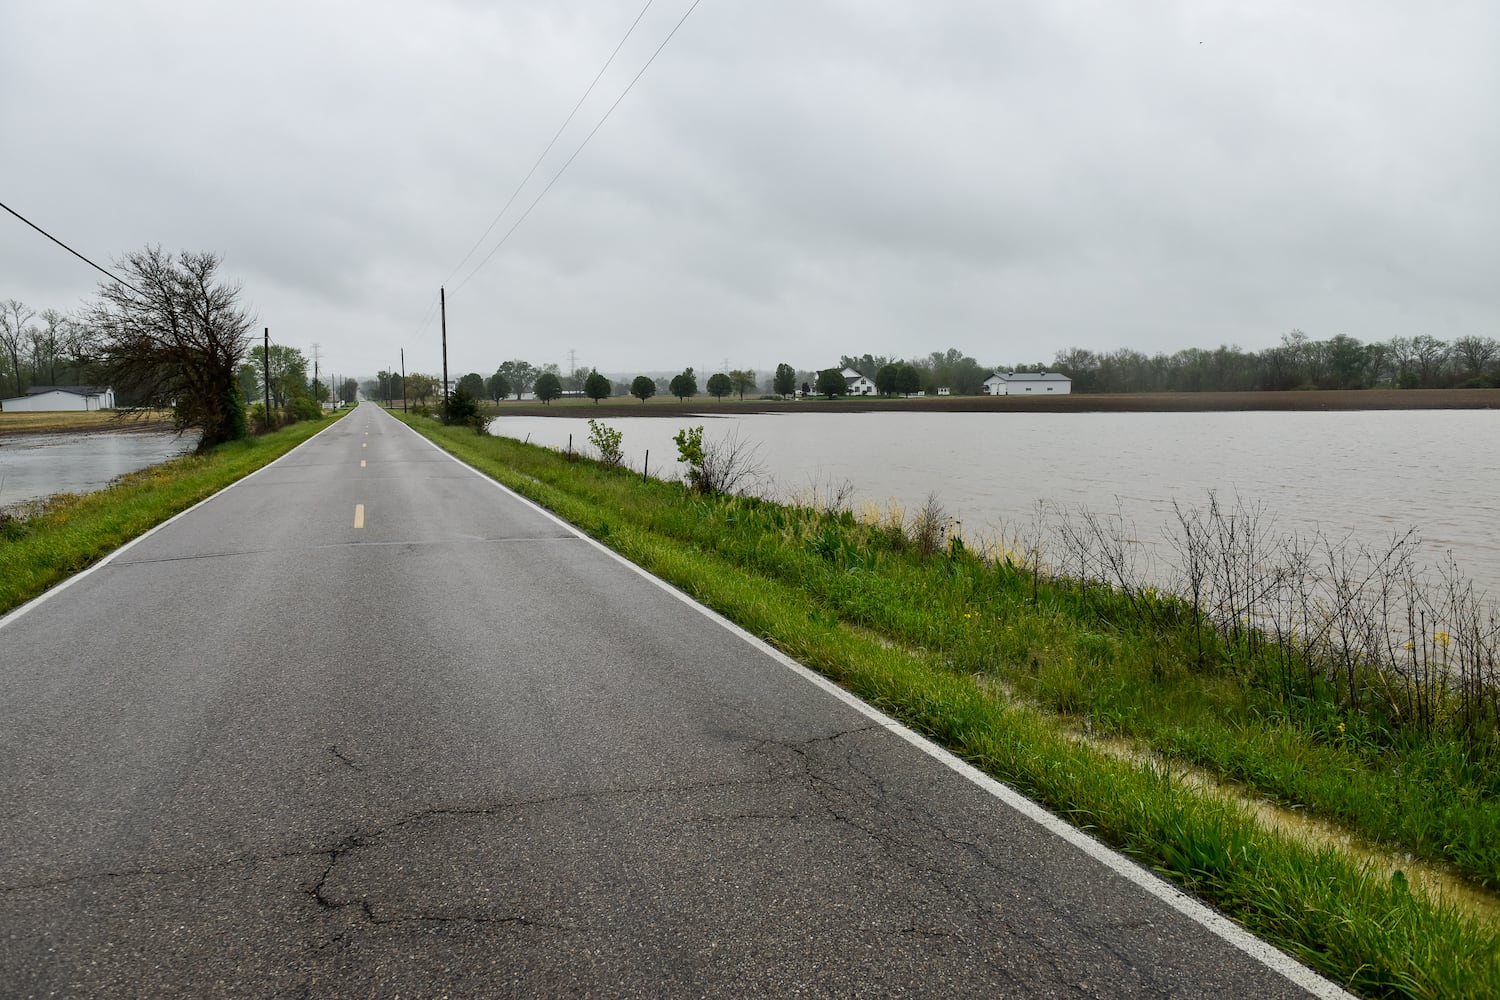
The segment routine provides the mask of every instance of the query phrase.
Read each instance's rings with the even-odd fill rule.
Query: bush
[[[445,424],[471,427],[478,435],[487,433],[487,420],[481,412],[478,400],[460,385],[451,394],[442,408],[442,419]]]
[[[716,495],[740,492],[764,471],[759,461],[759,448],[741,441],[735,433],[722,440],[705,445],[703,441],[703,426],[696,427],[683,429],[674,436],[679,452],[679,461],[687,465],[687,481],[695,491],[709,495]]]
[[[289,423],[301,420],[320,420],[323,414],[320,404],[309,396],[299,395],[288,400],[286,408],[287,419]]]
[[[621,444],[623,435],[618,429],[614,429],[591,418],[588,422],[589,428],[589,441],[598,450],[601,463],[613,467],[618,466],[622,463],[623,455]]]
[[[263,403],[257,402],[250,407],[248,413],[248,420],[251,431],[257,435],[268,433],[276,429],[274,410],[269,418],[266,408]]]

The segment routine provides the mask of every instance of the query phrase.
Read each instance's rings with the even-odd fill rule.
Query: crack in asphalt
[[[975,843],[952,836],[939,825],[916,816],[911,808],[894,809],[886,783],[866,767],[859,742],[846,742],[841,752],[821,753],[859,735],[881,731],[882,726],[871,724],[799,741],[759,739],[745,746],[750,755],[778,749],[792,755],[795,764],[790,769],[770,763],[763,773],[725,779],[606,788],[464,805],[435,804],[398,815],[384,824],[352,829],[331,843],[259,854],[246,854],[189,865],[160,865],[90,873],[0,886],[0,895],[73,886],[94,881],[191,875],[281,861],[323,860],[315,876],[298,884],[296,892],[310,900],[321,914],[348,913],[360,924],[376,927],[417,924],[460,924],[493,928],[536,928],[563,933],[586,929],[576,925],[535,919],[524,914],[447,908],[429,903],[416,906],[386,903],[355,890],[342,894],[334,882],[340,866],[362,851],[379,848],[403,829],[435,819],[501,816],[555,804],[656,795],[686,795],[715,789],[766,787],[790,781],[810,792],[817,803],[813,811],[749,811],[699,817],[694,822],[721,823],[753,821],[838,823],[871,840],[882,854],[965,903],[999,915],[999,908],[975,897],[960,871],[932,866],[932,857],[911,839],[879,827],[872,814],[893,815],[904,823],[917,825],[963,851],[984,868],[999,867]],[[355,927],[331,928],[327,938],[310,946],[319,951],[349,945]],[[936,939],[962,937],[950,931],[910,924],[899,933]],[[325,750],[338,764],[361,773],[366,767],[335,743]],[[839,774],[854,775],[854,781],[837,781]]]
[[[356,771],[361,771],[365,770],[364,765],[358,763],[342,752],[340,746],[335,744],[328,747],[328,752],[337,760],[349,768]]]
[[[877,845],[885,857],[940,887],[950,898],[972,905],[991,916],[1000,917],[1002,909],[998,903],[974,896],[962,871],[943,869],[922,861],[931,859],[931,854],[903,836],[848,811],[849,800],[863,800],[865,817],[874,813],[889,816],[934,835],[969,857],[978,867],[1016,878],[1015,870],[992,857],[983,844],[956,836],[910,804],[898,808],[884,779],[862,765],[860,744],[854,742],[844,747],[841,764],[844,771],[862,779],[863,787],[841,783],[828,776],[838,771],[813,758],[813,749],[821,745],[832,746],[848,737],[883,729],[880,725],[869,725],[809,740],[793,742],[764,739],[755,742],[753,751],[776,747],[797,755],[804,786],[819,800],[822,816],[799,812],[730,814],[707,818],[706,823],[755,820],[789,822],[819,821],[840,824],[861,834]]]

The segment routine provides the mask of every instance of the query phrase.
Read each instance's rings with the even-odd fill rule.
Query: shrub
[[[589,442],[599,451],[599,460],[604,464],[612,467],[621,465],[623,459],[622,442],[622,432],[590,418],[588,422],[589,428]]]

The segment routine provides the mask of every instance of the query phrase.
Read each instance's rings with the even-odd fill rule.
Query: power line
[[[463,288],[509,239],[537,206],[612,114],[698,6],[702,0],[695,0],[638,72],[573,153],[538,195],[489,252],[456,287],[455,291]]]
[[[580,98],[500,210],[491,221],[486,229],[447,277],[442,284],[446,285],[461,270],[504,216],[581,108],[654,1],[648,0]]]
[[[120,278],[49,233],[0,201],[1,208],[71,254],[117,283],[129,288],[144,297],[146,293]]]
[[[439,286],[443,287],[450,283],[488,237],[515,201],[595,88],[654,1],[647,0],[628,29],[570,112],[515,189],[478,239]],[[438,297],[433,297],[420,323],[416,338],[419,342],[437,313],[439,304]]]

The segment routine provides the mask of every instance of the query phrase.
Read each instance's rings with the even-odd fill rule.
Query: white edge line
[[[330,424],[284,454],[199,501],[116,548],[89,566],[0,617],[0,630],[38,606],[109,564],[139,543],[220,496],[229,490],[251,479],[290,456],[331,428]]]
[[[797,675],[835,697],[895,735],[967,779],[1029,819],[1201,926],[1320,1000],[1358,1000],[1351,993],[1127,857],[1065,821],[1007,785],[980,770],[787,655],[669,583],[657,577],[543,507],[454,456],[408,425],[402,424],[420,440],[502,492],[524,504],[729,631]]]

